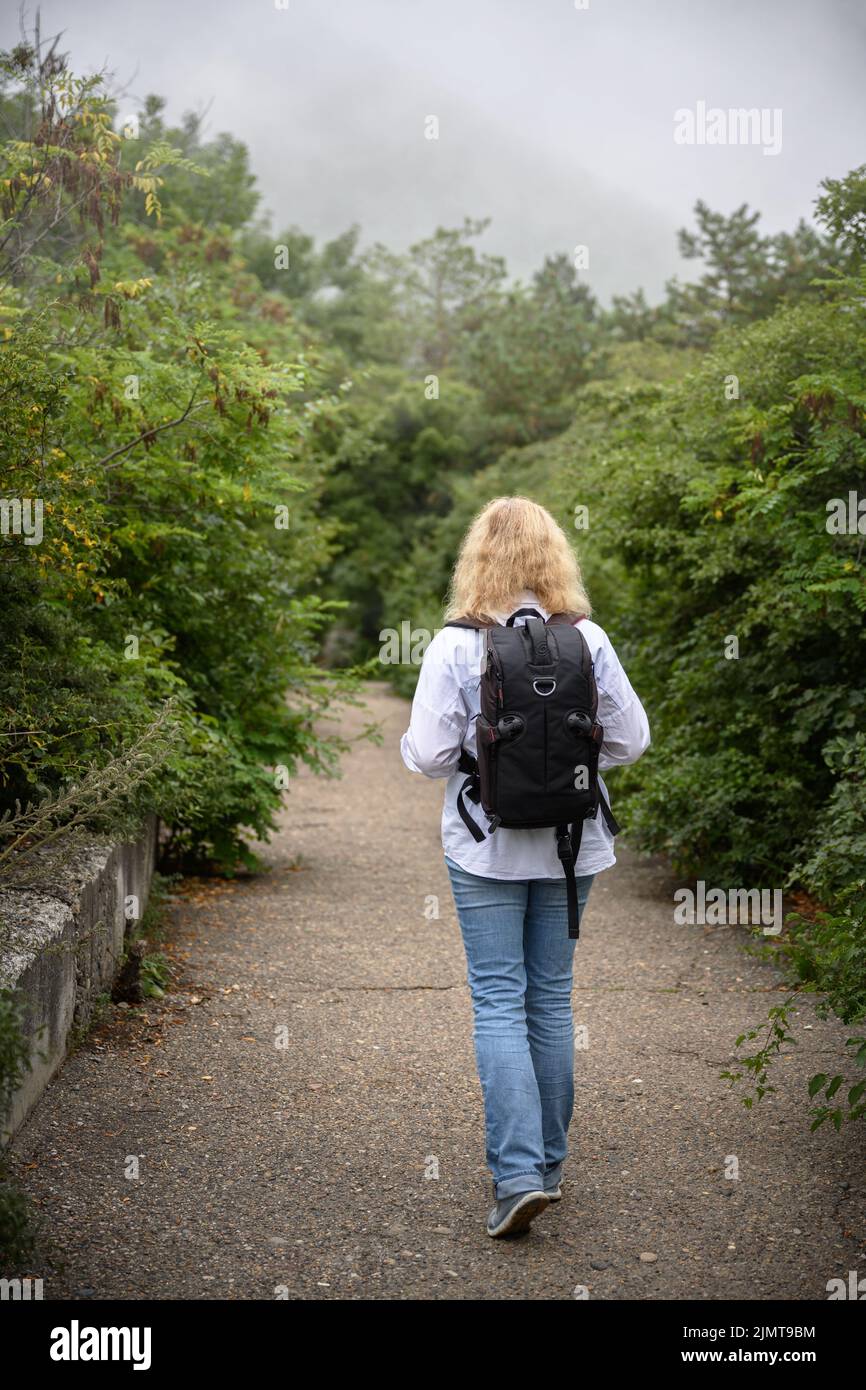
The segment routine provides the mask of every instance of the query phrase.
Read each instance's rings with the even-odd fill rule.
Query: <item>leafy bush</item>
[[[246,841],[269,834],[282,796],[272,768],[329,770],[340,742],[317,727],[317,714],[354,687],[350,677],[325,672],[316,662],[322,628],[333,619],[334,606],[314,591],[333,555],[332,529],[316,512],[325,463],[317,431],[339,404],[326,364],[295,324],[284,302],[265,292],[237,252],[232,225],[219,225],[207,209],[244,184],[243,160],[230,140],[204,146],[191,126],[180,136],[196,160],[172,143],[152,103],[140,139],[126,141],[111,127],[112,108],[100,79],[76,79],[59,59],[23,47],[0,60],[4,114],[15,135],[2,146],[4,238],[0,261],[0,425],[6,446],[0,466],[0,497],[41,508],[41,538],[4,524],[1,554],[0,811],[65,799],[99,772],[121,774],[130,750],[171,701],[173,731],[151,776],[131,780],[109,808],[119,821],[153,807],[173,829],[172,852],[177,857],[252,862]],[[200,210],[212,220],[197,220],[195,187],[211,184]]]
[[[11,1265],[26,1257],[33,1244],[33,1229],[32,1216],[26,1199],[9,1180],[2,1151],[6,1136],[4,1130],[11,1101],[30,1067],[29,1047],[21,1032],[21,1011],[19,1002],[11,990],[3,988],[0,992],[0,1254]]]

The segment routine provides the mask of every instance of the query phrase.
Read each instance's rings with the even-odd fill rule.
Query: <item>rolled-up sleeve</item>
[[[650,745],[650,731],[647,717],[641,702],[629,681],[612,645],[606,635],[595,661],[595,672],[599,695],[598,718],[603,727],[604,735],[599,760],[599,770],[636,762]]]
[[[453,664],[448,657],[448,637],[437,633],[425,653],[413,702],[409,727],[402,737],[400,747],[403,760],[409,770],[433,778],[448,778],[456,769],[469,720],[468,707]]]

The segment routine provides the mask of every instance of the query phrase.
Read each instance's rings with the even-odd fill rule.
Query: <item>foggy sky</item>
[[[295,223],[318,238],[335,236],[354,222],[361,223],[364,245],[378,239],[397,249],[468,216],[493,218],[481,245],[506,257],[511,273],[527,279],[548,253],[589,246],[590,269],[581,275],[601,298],[641,286],[655,300],[669,274],[696,271],[677,257],[675,235],[699,197],[725,212],[745,201],[764,212],[764,230],[779,231],[810,215],[821,177],[841,175],[866,159],[866,8],[861,0],[590,0],[586,11],[567,0],[293,0],[284,11],[272,0],[42,0],[42,33],[62,31],[75,70],[108,67],[129,91],[124,110],[154,91],[168,98],[168,118],[207,108],[207,133],[227,130],[245,141],[276,229]],[[675,109],[694,109],[700,100],[710,107],[782,109],[782,152],[768,157],[756,146],[678,146],[673,139]],[[15,42],[19,23],[6,0],[0,30],[3,47]],[[439,141],[424,139],[424,121],[431,114],[440,119]]]

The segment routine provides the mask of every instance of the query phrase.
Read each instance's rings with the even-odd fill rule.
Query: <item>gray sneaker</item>
[[[543,1184],[543,1189],[548,1195],[551,1203],[559,1202],[562,1198],[562,1174],[563,1164],[559,1163],[553,1167],[550,1171],[544,1175]]]
[[[525,1233],[533,1220],[538,1215],[549,1205],[550,1195],[542,1190],[536,1190],[519,1194],[496,1201],[487,1219],[487,1234],[494,1238]]]

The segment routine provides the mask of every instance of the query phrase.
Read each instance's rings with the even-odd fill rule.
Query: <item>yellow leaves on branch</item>
[[[139,160],[136,164],[134,173],[131,178],[132,186],[137,190],[145,193],[145,211],[147,216],[154,215],[157,221],[161,221],[162,211],[161,204],[156,191],[164,185],[164,179],[159,175],[142,171],[147,169],[147,161]]]
[[[144,292],[152,286],[153,282],[151,278],[144,277],[133,281],[118,281],[113,285],[114,290],[123,295],[126,300],[133,300],[139,298]]]
[[[41,182],[43,186],[50,186],[51,182],[50,176],[43,174],[38,167],[34,167],[32,174],[22,170],[16,174],[14,182],[19,186],[25,188],[34,187]],[[5,187],[11,188],[13,183],[13,178],[6,178],[2,180]]]

